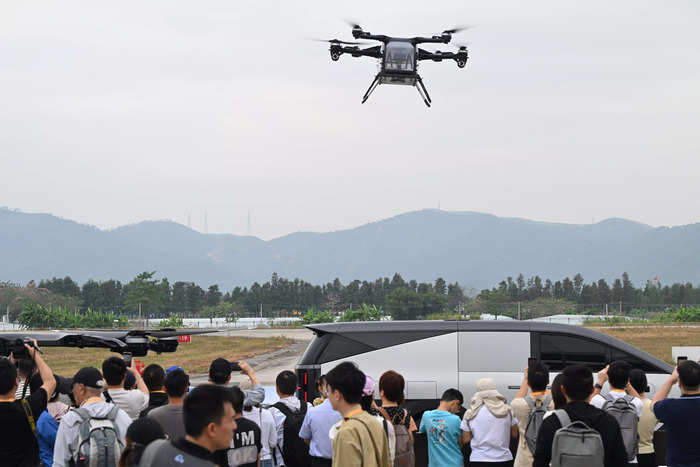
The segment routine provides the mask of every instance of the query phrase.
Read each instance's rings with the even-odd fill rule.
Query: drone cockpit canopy
[[[399,41],[390,41],[385,45],[384,62],[383,70],[389,73],[393,72],[404,73],[411,73],[415,71],[415,46],[409,42]]]

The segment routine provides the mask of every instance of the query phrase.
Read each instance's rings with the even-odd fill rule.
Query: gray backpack
[[[606,401],[602,407],[602,409],[615,418],[619,424],[628,459],[630,462],[636,457],[638,450],[638,417],[636,408],[632,403],[634,398],[629,395],[614,399],[608,394],[601,395]]]
[[[567,412],[562,409],[554,411],[562,426],[554,435],[552,447],[551,467],[604,467],[604,448],[600,434],[581,421],[572,422]]]
[[[78,447],[73,459],[74,465],[89,467],[116,467],[124,446],[119,435],[119,431],[115,421],[119,409],[115,405],[105,417],[94,417],[84,408],[75,409],[80,418]]]
[[[403,408],[403,417],[399,420],[390,418],[385,410],[380,407],[380,411],[386,420],[393,425],[395,441],[394,460],[394,467],[415,467],[415,456],[412,436],[405,424],[406,421],[409,416],[407,411]]]
[[[531,453],[535,452],[537,437],[538,433],[548,407],[552,400],[551,396],[546,396],[544,400],[536,400],[529,395],[525,398],[530,410],[524,435],[526,444]]]

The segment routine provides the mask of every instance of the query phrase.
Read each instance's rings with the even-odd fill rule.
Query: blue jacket
[[[53,466],[53,454],[57,431],[58,431],[58,425],[55,419],[49,414],[47,410],[44,410],[41,414],[36,424],[37,430],[37,436],[39,448],[40,459],[43,464],[47,466]]]

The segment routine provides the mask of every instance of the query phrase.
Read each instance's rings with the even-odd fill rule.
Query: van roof
[[[553,332],[584,337],[612,346],[664,369],[669,373],[673,372],[673,367],[667,363],[637,348],[611,336],[581,326],[535,321],[527,321],[433,320],[395,321],[344,322],[305,325],[318,336],[326,334],[336,334],[341,335],[359,333],[390,332],[433,332],[437,335],[458,332],[500,331],[505,332],[542,332],[549,333]]]

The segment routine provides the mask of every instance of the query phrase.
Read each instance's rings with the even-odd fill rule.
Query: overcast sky
[[[0,4],[0,204],[32,212],[47,212],[104,228],[150,219],[171,219],[203,231],[206,208],[209,232],[245,233],[247,212],[251,213],[252,233],[265,239],[300,230],[325,231],[347,228],[417,209],[469,210],[548,221],[586,223],[619,216],[654,225],[677,225],[700,221],[700,52],[700,4],[697,0],[539,1],[395,1],[313,2],[218,0],[196,1],[41,1],[3,0]],[[419,70],[433,99],[433,108],[426,109],[414,87],[380,86],[364,106],[359,101],[378,69],[375,59],[344,57],[332,63],[325,45],[305,40],[310,37],[352,39],[344,18],[356,20],[369,32],[400,35],[433,34],[462,23],[476,26],[454,38],[470,45],[470,62],[461,70],[454,62],[422,63]]]

